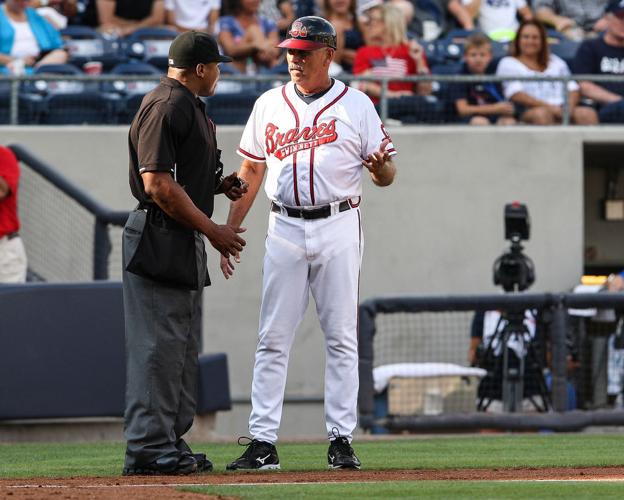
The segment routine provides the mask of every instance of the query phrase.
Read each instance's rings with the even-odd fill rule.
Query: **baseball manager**
[[[263,291],[252,387],[252,409],[249,422],[251,438],[243,455],[226,467],[231,470],[280,469],[280,464],[275,445],[280,424],[290,348],[312,293],[326,342],[325,413],[327,436],[330,441],[327,457],[329,468],[360,468],[360,462],[350,445],[357,420],[358,368],[357,323],[359,277],[363,246],[360,209],[363,171],[367,168],[375,185],[388,187],[393,181],[396,170],[391,158],[396,152],[370,100],[365,94],[329,77],[328,70],[336,50],[336,31],[328,21],[313,15],[297,19],[291,26],[288,38],[278,46],[286,49],[291,82],[263,94],[257,101],[243,133],[238,152],[244,159],[238,175],[249,183],[249,194],[231,204],[227,223],[239,227],[251,206],[266,172],[265,192],[271,201],[263,271]],[[238,257],[236,253],[233,258],[221,257],[221,268],[226,278],[232,277]]]

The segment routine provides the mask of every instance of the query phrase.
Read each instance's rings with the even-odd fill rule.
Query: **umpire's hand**
[[[222,191],[230,200],[235,201],[241,198],[248,190],[248,184],[245,180],[238,177],[236,172],[233,173],[223,178],[221,189]]]
[[[247,230],[242,227],[237,227],[227,224],[224,225],[217,225],[212,233],[207,236],[211,244],[216,250],[220,252],[223,257],[227,258],[231,255],[238,255],[246,244],[245,240],[237,235]]]

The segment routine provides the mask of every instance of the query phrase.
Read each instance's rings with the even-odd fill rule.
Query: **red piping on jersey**
[[[300,203],[298,194],[297,175],[297,167],[296,165],[297,155],[296,151],[293,155],[293,184],[295,201],[297,206],[300,206]],[[299,130],[299,119],[298,114],[295,108],[288,98],[286,94],[286,84],[282,88],[282,94],[284,99],[290,108],[294,116],[295,120],[295,127]]]
[[[315,206],[314,183],[313,185],[314,177],[314,156],[315,148],[312,148],[310,154],[310,166],[309,164],[310,180],[309,178],[310,188],[311,204]],[[313,126],[315,127],[319,118],[324,111],[335,104],[338,101],[345,95],[349,87],[345,86],[342,92],[332,101],[318,112],[315,117],[313,122]]]
[[[255,160],[264,162],[265,160],[265,158],[261,157],[259,157],[250,153],[239,147],[238,150],[240,152],[246,156]]]
[[[358,267],[358,275],[356,311],[356,336],[359,343],[359,329],[360,319],[359,314],[360,292],[360,286],[361,268],[361,264]],[[362,258],[362,232],[360,211],[358,209],[357,213],[358,217],[358,227],[359,247],[360,261]]]

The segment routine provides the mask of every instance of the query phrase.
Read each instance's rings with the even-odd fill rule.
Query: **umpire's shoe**
[[[226,465],[226,470],[240,470],[245,471],[268,470],[276,470],[280,468],[279,458],[275,446],[270,443],[253,439],[247,444],[241,443],[241,439],[250,439],[248,438],[239,438],[238,444],[247,447],[244,453],[236,460]]]
[[[328,453],[328,465],[329,469],[360,469],[361,463],[355,454],[354,451],[346,437],[337,437],[330,442]]]
[[[132,467],[125,467],[122,472],[123,476],[140,475],[186,475],[197,471],[198,467],[197,462],[193,456],[187,453],[172,453],[172,454],[161,457],[155,461],[144,465],[136,465]]]

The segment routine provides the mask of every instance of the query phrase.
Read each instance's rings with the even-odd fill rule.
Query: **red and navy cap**
[[[336,32],[331,23],[321,17],[313,16],[304,16],[294,21],[288,32],[288,38],[279,44],[278,47],[310,51],[325,47],[336,49]]]

